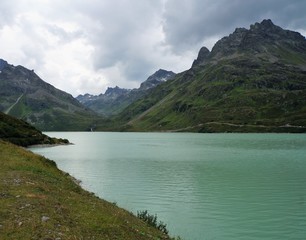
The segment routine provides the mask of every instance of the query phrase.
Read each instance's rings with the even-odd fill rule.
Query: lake
[[[139,210],[147,210],[152,214],[157,214],[158,219],[166,223],[172,237],[179,235],[185,240],[235,240],[239,239],[258,240],[266,239],[271,240],[305,239],[306,235],[306,135],[302,134],[207,134],[185,133],[132,133],[84,132],[47,132],[51,136],[69,139],[74,145],[43,148],[30,148],[33,152],[43,155],[55,161],[60,169],[69,173],[81,181],[84,188],[107,200],[135,213]]]

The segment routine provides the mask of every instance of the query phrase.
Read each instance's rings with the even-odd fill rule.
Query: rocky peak
[[[2,59],[0,59],[0,71],[2,71],[5,67],[9,65],[8,62]]]
[[[95,100],[95,99],[98,97],[87,93],[83,95],[81,95],[81,94],[76,97],[77,100],[83,104],[83,103]]]
[[[147,80],[142,83],[141,84],[139,89],[142,90],[146,90],[154,87],[161,83],[166,81],[174,77],[175,75],[175,73],[174,72],[161,69],[160,69],[157,71],[147,79]]]
[[[229,55],[234,53],[235,52],[236,52],[244,38],[248,32],[248,30],[244,28],[236,28],[234,32],[228,36],[223,38],[216,43],[212,50],[211,55],[216,58],[220,58],[218,57]]]
[[[282,28],[275,25],[274,24],[270,19],[266,19],[264,20],[260,23],[256,22],[256,23],[251,25],[250,27],[250,31],[261,31],[265,32],[272,31],[279,31],[283,30]]]
[[[277,47],[282,45],[286,48],[294,48],[295,50],[300,49],[306,50],[305,39],[300,33],[288,30],[285,30],[278,26],[274,25],[272,21],[269,18],[268,20],[264,20],[260,23],[256,23],[250,26],[250,29],[247,34],[243,40],[242,44],[241,44],[244,49],[252,49],[256,53],[265,51],[265,45],[273,45]]]
[[[250,28],[251,29],[256,28],[254,29],[259,28],[272,28],[276,27],[272,21],[271,19],[265,19],[260,23],[256,22],[256,23],[251,25]]]
[[[242,52],[248,52],[252,54],[262,53],[266,52],[267,46],[275,46],[286,45],[286,48],[290,47],[297,49],[306,49],[305,42],[305,38],[299,33],[293,31],[285,30],[280,27],[276,25],[269,19],[263,21],[260,23],[256,23],[251,25],[249,30],[242,28],[237,28],[233,33],[228,36],[223,38],[216,43],[211,52],[210,57],[216,59],[217,59],[237,53]]]
[[[289,34],[294,32],[285,30],[278,26],[274,25],[272,21],[269,18],[268,20],[264,20],[260,23],[256,23],[251,25],[246,38],[245,40],[250,40],[248,39],[253,38],[253,43],[260,41],[260,43],[265,42],[271,41],[275,41],[280,39],[284,39],[290,37],[291,34]]]
[[[131,90],[120,88],[117,86],[113,88],[112,87],[108,87],[107,90],[106,90],[104,95],[106,96],[113,97],[117,97],[117,96],[125,94],[129,92]]]
[[[210,52],[206,47],[202,47],[199,52],[197,59],[195,60],[194,61],[192,65],[192,67],[199,65],[202,63],[203,63],[209,58]]]

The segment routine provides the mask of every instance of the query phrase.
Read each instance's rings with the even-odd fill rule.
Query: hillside
[[[24,120],[41,130],[83,130],[90,129],[96,115],[93,111],[87,109],[69,94],[60,90],[45,82],[31,70],[27,69],[22,66],[14,66],[9,64],[5,61],[1,59],[0,64],[0,111]]]
[[[107,239],[111,240],[115,239],[130,240],[169,239],[169,237],[156,229],[151,227],[130,213],[120,208],[113,204],[100,199],[93,194],[83,190],[69,174],[64,173],[57,168],[54,162],[11,144],[0,140],[0,198],[1,202],[0,213],[0,239],[6,240],[13,239],[92,239]]]
[[[172,71],[168,71],[161,69],[149,76],[147,80],[142,83],[139,88],[135,89],[124,89],[117,86],[114,88],[109,87],[104,94],[97,95],[99,96],[87,94],[78,96],[77,99],[81,103],[92,110],[105,116],[113,116],[121,112],[121,111],[132,103],[150,93],[152,89],[153,89],[160,84],[174,77],[176,75]]]
[[[41,132],[24,121],[15,118],[0,112],[0,139],[21,146],[25,147],[30,145],[45,144],[66,144],[70,142],[65,139],[61,139],[51,138],[46,135],[41,133]]]
[[[238,28],[230,35],[221,39],[216,43],[211,52],[204,46],[200,51],[198,57],[194,62],[189,70],[179,74],[173,79],[156,87],[150,94],[130,105],[116,119],[118,125],[117,130],[130,131],[185,131],[208,132],[306,132],[306,40],[301,34],[289,30],[285,30],[273,24],[270,19],[251,25],[250,29]]]

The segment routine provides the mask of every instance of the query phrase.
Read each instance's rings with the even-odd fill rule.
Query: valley
[[[305,139],[302,134],[269,134],[274,133],[306,133],[306,39],[300,33],[283,29],[268,19],[245,28],[238,28],[231,34],[219,40],[210,51],[205,47],[201,48],[190,69],[179,73],[161,69],[150,76],[136,89],[125,89],[118,86],[109,88],[99,95],[84,94],[75,98],[70,94],[58,89],[41,79],[34,71],[22,66],[13,66],[0,58],[0,159],[2,166],[0,173],[0,196],[4,201],[0,213],[0,234],[6,239],[16,238],[51,239],[77,239],[76,235],[87,238],[120,239],[172,239],[168,235],[134,216],[130,211],[145,209],[158,213],[169,225],[169,231],[187,238],[200,239],[205,235],[225,239],[235,239],[246,236],[262,239],[273,235],[276,239],[301,238],[306,235],[303,226],[297,225],[295,221],[306,218],[301,204],[297,201],[303,192]],[[82,189],[73,176],[58,169],[58,163],[61,169],[79,177],[86,188],[92,190],[95,194]],[[32,151],[54,159],[50,160],[22,148],[31,146]],[[48,148],[53,145],[68,145],[55,148]],[[115,201],[128,210],[120,209]],[[52,137],[45,135],[42,131],[47,131]]]
[[[105,92],[98,95],[84,94],[74,98],[69,94],[55,88],[38,77],[33,71],[20,66],[15,67],[2,60],[0,78],[0,110],[22,119],[44,131],[168,131],[215,132],[306,132],[306,39],[300,33],[287,30],[273,24],[272,20],[264,20],[260,23],[252,24],[249,29],[243,28],[238,28],[231,34],[219,40],[210,52],[205,46],[201,48],[190,69],[177,74],[161,69],[157,71],[141,84],[138,89],[124,89],[117,86],[108,88]]]

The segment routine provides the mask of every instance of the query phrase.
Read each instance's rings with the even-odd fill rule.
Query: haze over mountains
[[[250,29],[238,28],[230,35],[219,40],[210,52],[206,47],[202,47],[197,58],[190,69],[178,74],[163,70],[158,71],[141,84],[140,88],[131,90],[118,87],[108,88],[106,92],[97,96],[87,94],[78,96],[79,102],[70,95],[59,90],[44,82],[32,71],[20,66],[15,67],[2,60],[0,62],[0,110],[9,114],[23,119],[43,130],[83,130],[87,129],[104,130],[137,131],[185,131],[208,132],[306,132],[306,42],[305,37],[296,32],[285,30],[273,24],[272,20],[265,20],[250,26]],[[107,120],[98,116],[96,113],[108,116]]]
[[[90,108],[96,112],[102,114],[106,116],[111,116],[115,115],[119,113],[126,107],[135,101],[143,97],[144,95],[149,94],[149,90],[154,88],[160,84],[172,78],[176,75],[172,71],[168,71],[161,69],[150,76],[146,81],[142,82],[138,89],[124,89],[117,86],[114,88],[109,87],[104,93],[97,96],[88,94],[83,95],[79,95],[76,99],[86,106]]]

